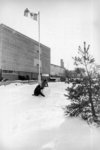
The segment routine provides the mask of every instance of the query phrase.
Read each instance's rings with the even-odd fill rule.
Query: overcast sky
[[[85,41],[92,46],[90,48],[91,55],[92,54],[96,60],[96,62],[100,64],[99,62],[100,52],[99,48],[100,34],[100,24],[99,20],[100,16],[99,10],[100,6],[99,0],[0,0],[0,23],[3,23],[20,32],[38,41],[38,26],[37,22],[29,18],[24,17],[24,12],[25,8],[30,8],[28,9],[32,12],[36,12],[40,11],[40,42],[45,45],[51,48],[51,63],[53,64],[60,65],[60,59],[64,59],[65,66],[66,68],[71,69],[73,68],[73,62],[72,57],[76,55],[77,53],[78,47],[79,45],[83,46],[83,42]]]

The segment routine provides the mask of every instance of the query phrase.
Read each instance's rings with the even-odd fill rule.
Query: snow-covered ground
[[[72,118],[65,118],[64,114],[63,107],[68,104],[68,101],[67,101],[65,96],[64,95],[67,84],[58,82],[54,82],[56,83],[49,83],[49,87],[46,87],[43,92],[47,96],[45,97],[38,96],[40,97],[31,96],[36,86],[36,84],[29,85],[29,84],[14,83],[6,86],[0,86],[0,150],[100,150],[100,128],[93,127],[88,125],[83,121],[77,118],[76,119]]]

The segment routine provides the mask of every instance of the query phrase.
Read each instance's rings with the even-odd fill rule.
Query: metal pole
[[[39,49],[39,70],[38,79],[38,83],[41,84],[41,73],[40,75],[41,71],[40,68],[41,70],[40,65],[41,65],[40,62],[40,12],[38,12],[38,37]]]

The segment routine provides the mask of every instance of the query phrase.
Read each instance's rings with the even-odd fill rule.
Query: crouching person
[[[41,95],[41,96],[45,97],[46,96],[42,93],[43,87],[42,85],[37,85],[35,89],[34,90],[34,95],[37,96]]]
[[[45,78],[42,82],[42,87],[48,87],[48,83],[46,79]]]

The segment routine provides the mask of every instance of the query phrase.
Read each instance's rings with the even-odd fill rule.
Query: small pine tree
[[[77,67],[78,75],[79,76],[75,78],[71,78],[69,81],[70,85],[71,86],[66,89],[67,91],[67,98],[72,102],[67,106],[66,106],[65,110],[65,114],[71,116],[71,117],[75,117],[79,116],[83,119],[88,121],[88,123],[92,123],[94,122],[99,123],[100,113],[100,79],[98,73],[96,72],[95,65],[95,61],[93,57],[89,54],[89,50],[90,46],[89,44],[86,48],[86,42],[84,42],[83,50],[79,45],[79,47],[78,52],[79,56],[72,58],[74,59],[74,63]],[[80,66],[83,67],[83,74],[80,70]],[[79,66],[79,70],[78,68]]]

